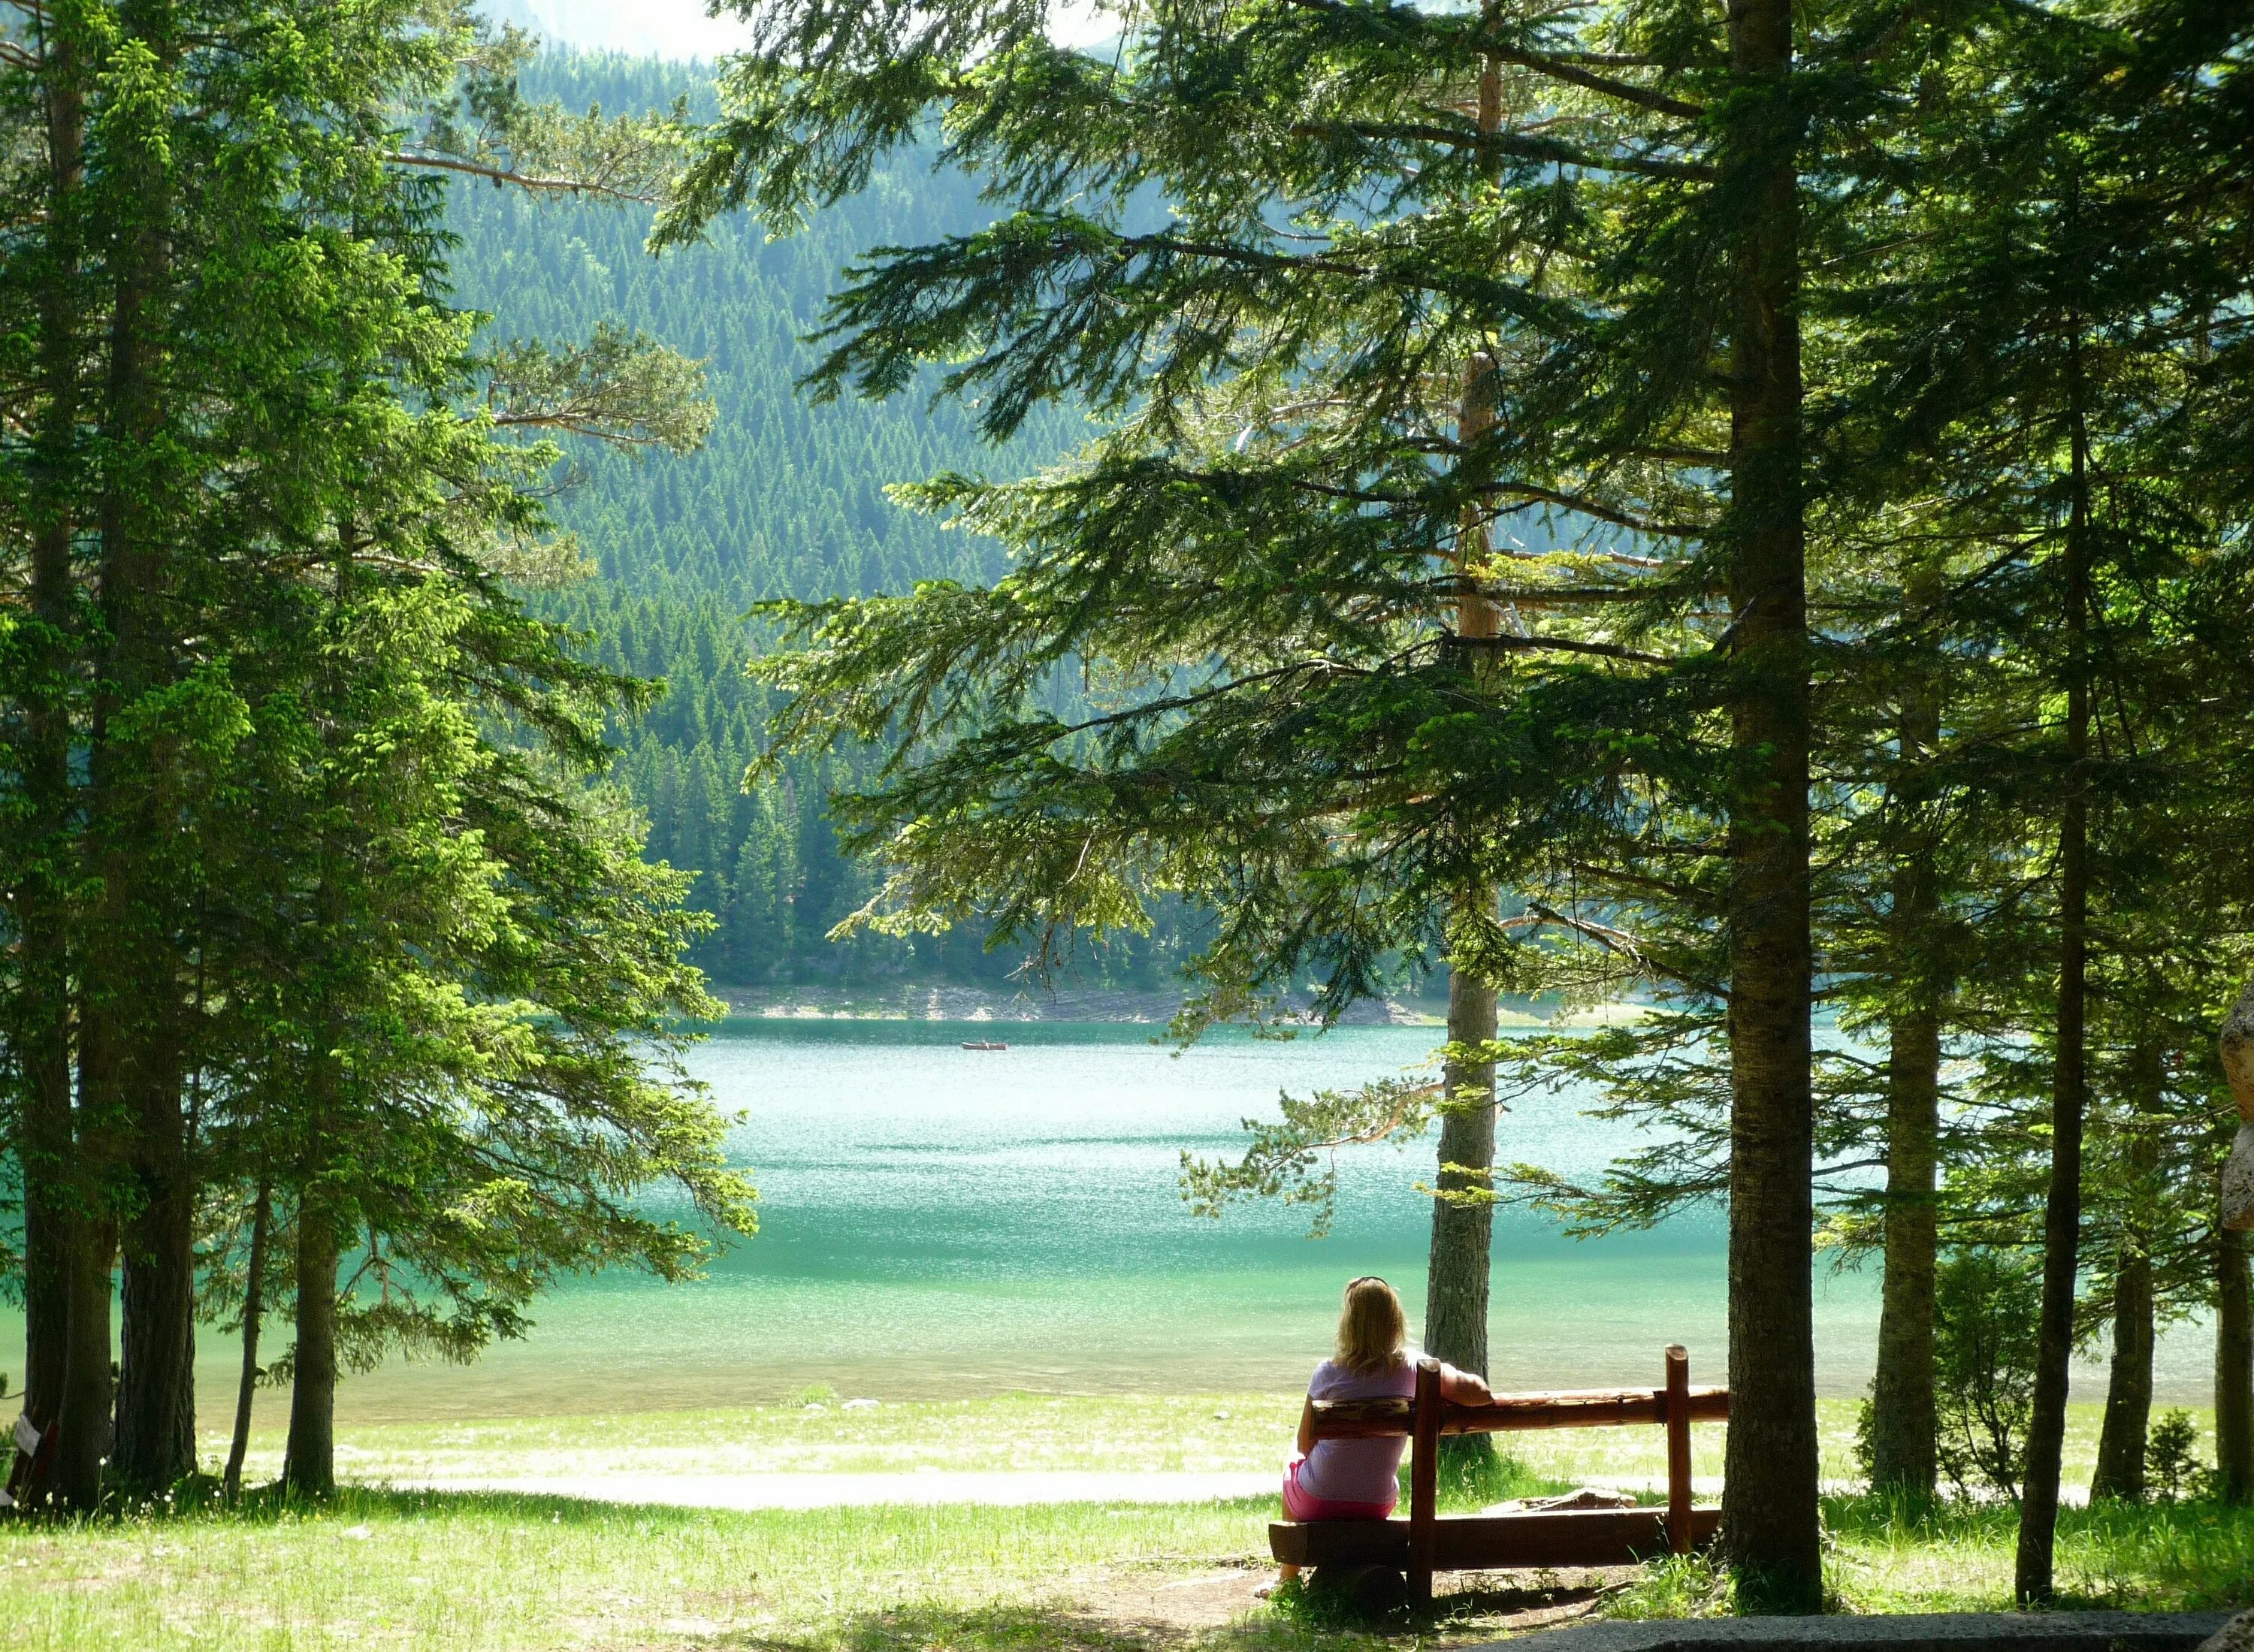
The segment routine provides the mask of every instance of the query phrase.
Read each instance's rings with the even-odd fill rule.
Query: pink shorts
[[[1363,1502],[1319,1498],[1300,1488],[1299,1474],[1306,1459],[1295,1452],[1284,1468],[1282,1484],[1282,1502],[1286,1518],[1298,1522],[1342,1520],[1381,1520],[1389,1517],[1396,1505],[1395,1502]]]

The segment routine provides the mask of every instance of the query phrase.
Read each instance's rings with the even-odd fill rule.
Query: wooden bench
[[[1408,1436],[1411,1445],[1409,1517],[1383,1520],[1270,1523],[1271,1552],[1278,1562],[1303,1566],[1387,1566],[1405,1572],[1412,1602],[1429,1604],[1434,1571],[1622,1564],[1669,1552],[1685,1553],[1715,1536],[1721,1511],[1692,1504],[1690,1427],[1694,1420],[1726,1419],[1730,1404],[1726,1388],[1690,1389],[1686,1350],[1676,1345],[1665,1351],[1665,1384],[1656,1390],[1590,1390],[1496,1396],[1491,1405],[1464,1405],[1442,1398],[1438,1362],[1427,1358],[1418,1363],[1415,1398],[1313,1403],[1314,1440]],[[1436,1512],[1438,1440],[1445,1435],[1655,1424],[1668,1430],[1669,1501],[1665,1508],[1571,1509],[1440,1518]]]

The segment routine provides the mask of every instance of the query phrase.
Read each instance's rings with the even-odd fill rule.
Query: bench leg
[[[1437,1541],[1437,1475],[1441,1400],[1438,1363],[1428,1357],[1420,1360],[1417,1372],[1411,1433],[1410,1506],[1406,1578],[1411,1607],[1423,1608],[1431,1605]]]

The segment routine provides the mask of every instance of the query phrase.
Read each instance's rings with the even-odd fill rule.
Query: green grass
[[[1188,1396],[1056,1396],[1018,1394],[846,1409],[836,1400],[724,1410],[648,1411],[457,1423],[357,1424],[342,1431],[339,1472],[368,1481],[676,1471],[710,1474],[1040,1470],[1277,1471],[1295,1431],[1301,1397],[1285,1393],[1222,1393]],[[1544,1480],[1664,1480],[1664,1438],[1656,1427],[1535,1432],[1513,1438],[1509,1450]],[[1855,1404],[1846,1399],[1819,1402],[1823,1473],[1828,1480],[1852,1479]],[[2074,1406],[2066,1454],[2069,1479],[2093,1463],[2099,1407]],[[1723,1424],[1694,1429],[1694,1474],[1712,1480],[1722,1474]],[[283,1435],[277,1429],[254,1434],[246,1474],[253,1479],[278,1474]],[[225,1454],[226,1437],[207,1432],[201,1443],[205,1460],[214,1464]]]
[[[2062,1509],[2054,1566],[2062,1605],[2188,1610],[2240,1606],[2254,1601],[2254,1510],[2202,1502],[2137,1508],[2110,1505]],[[2011,1602],[2017,1514],[2010,1506],[1948,1503],[1923,1512],[1865,1498],[1827,1502],[1825,1515],[1831,1548],[1828,1567],[1832,1589],[1845,1610],[1889,1613],[1956,1609],[2007,1609]]]
[[[1270,1497],[1179,1505],[942,1506],[729,1514],[478,1493],[411,1493],[360,1485],[319,1509],[271,1502],[60,1528],[0,1522],[0,1616],[10,1652],[117,1648],[139,1652],[305,1652],[334,1648],[732,1649],[740,1652],[1129,1652],[1157,1646],[1252,1652],[1362,1652],[1368,1634],[1304,1603],[1244,1607],[1231,1622],[1166,1630],[1139,1620],[1130,1595],[1264,1572]],[[705,1473],[763,1468],[1274,1468],[1298,1405],[1291,1396],[1068,1398],[1017,1396],[851,1410],[785,1409],[351,1430],[350,1469],[508,1475],[677,1465]],[[1838,1497],[1825,1502],[1829,1587],[1842,1610],[1999,1609],[2009,1606],[2013,1524],[2009,1508],[1950,1506],[1921,1512]],[[2254,1600],[2254,1512],[2192,1506],[2064,1512],[2058,1576],[2073,1603],[2196,1608]],[[1510,1613],[1561,1598],[1618,1616],[1699,1614],[1726,1606],[1712,1570],[1695,1561],[1656,1566],[1640,1579],[1445,1580],[1442,1618],[1416,1632],[1427,1643],[1491,1640]],[[1443,1480],[1443,1507],[1459,1510],[1595,1478],[1657,1480],[1662,1469],[1656,1429],[1519,1436],[1516,1460]],[[1825,1405],[1826,1473],[1843,1474],[1852,1407]],[[1718,1432],[1701,1431],[1699,1472],[1718,1474]],[[2076,1417],[2084,1459],[2092,1418]]]
[[[473,1423],[360,1424],[342,1432],[339,1472],[362,1480],[676,1471],[709,1474],[1055,1470],[1215,1471],[1278,1468],[1298,1420],[1298,1396],[1240,1395],[1061,1396],[1017,1394],[845,1409],[834,1395],[819,1402],[730,1409],[504,1419]],[[252,1477],[278,1474],[283,1438],[279,1430],[254,1435],[247,1472]],[[207,1433],[201,1445],[207,1460],[224,1456],[225,1437]]]
[[[461,1649],[682,1646],[1006,1646],[1038,1618],[1073,1619],[1074,1586],[1107,1570],[1256,1563],[1271,1511],[1264,1501],[1180,1506],[952,1507],[710,1514],[502,1495],[389,1494],[354,1488],[321,1511],[267,1507],[52,1529],[0,1526],[0,1621],[9,1625],[8,1645],[27,1652],[116,1647],[158,1652],[396,1645]],[[886,1622],[924,1628],[890,1638]]]
[[[1166,1635],[1105,1611],[1101,1598],[1120,1578],[1263,1567],[1267,1500],[1170,1506],[940,1507],[715,1515],[506,1495],[389,1494],[354,1488],[318,1511],[271,1504],[60,1528],[0,1525],[0,1619],[22,1652],[115,1648],[156,1652],[284,1652],[348,1647],[762,1648],[766,1652],[1011,1652],[1038,1646],[1099,1651],[1158,1642],[1341,1652],[1368,1636],[1334,1614],[1255,1607],[1232,1625]],[[2144,1510],[2067,1511],[2062,1519],[2059,1578],[2071,1604],[2194,1609],[2254,1600],[2254,1511],[2190,1505]],[[2010,1604],[2011,1511],[1948,1508],[1921,1516],[1844,1498],[1827,1503],[1830,1582],[1838,1606],[1851,1611],[2004,1609]],[[1723,1608],[1718,1580],[1698,1562],[1670,1563],[1600,1603],[1615,1616],[1701,1614]],[[1510,1604],[1488,1592],[1443,1599],[1442,1639],[1477,1639]]]
[[[2017,1512],[2007,1504],[1973,1505],[1952,1502],[1925,1508],[1865,1497],[1825,1500],[1827,1596],[1833,1610],[1863,1614],[2012,1610]],[[2129,1508],[2117,1505],[2062,1508],[2054,1563],[2059,1604],[2066,1607],[2174,1610],[2236,1608],[2254,1601],[2254,1510],[2202,1502]],[[1692,1557],[1653,1566],[1643,1579],[1607,1603],[1610,1616],[1643,1618],[1718,1615],[1728,1610],[1726,1582],[1709,1561]]]

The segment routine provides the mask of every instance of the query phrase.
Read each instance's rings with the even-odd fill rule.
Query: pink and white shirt
[[[1308,1495],[1328,1502],[1391,1505],[1397,1498],[1397,1469],[1408,1441],[1404,1437],[1316,1441],[1298,1473],[1298,1485]],[[1389,1369],[1376,1373],[1351,1371],[1326,1358],[1315,1368],[1309,1384],[1309,1398],[1322,1402],[1389,1397],[1413,1398],[1416,1381],[1415,1355],[1404,1355]]]

